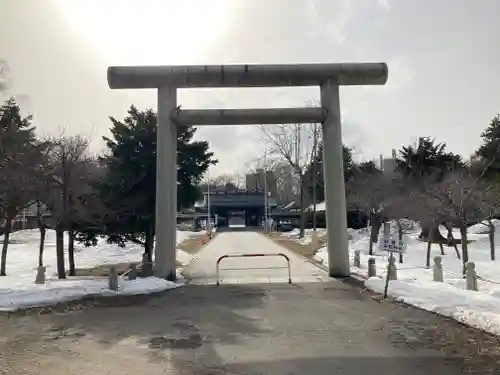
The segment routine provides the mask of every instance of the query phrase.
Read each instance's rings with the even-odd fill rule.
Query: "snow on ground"
[[[398,263],[398,254],[395,255],[398,272],[398,279],[389,283],[388,295],[412,305],[450,317],[472,326],[500,335],[500,261],[491,261],[487,226],[480,224],[469,227],[468,233],[469,242],[469,259],[475,263],[478,276],[489,281],[478,280],[478,292],[465,290],[465,281],[462,277],[462,263],[457,257],[453,247],[444,247],[445,254],[442,258],[444,274],[444,283],[433,282],[432,260],[436,256],[441,256],[439,246],[433,243],[431,253],[431,269],[425,268],[427,243],[417,240],[421,228],[416,224],[405,233],[407,248],[403,264]],[[369,237],[369,227],[359,230],[349,230],[349,245],[352,265],[355,250],[359,250],[361,255],[361,268],[351,267],[352,274],[366,278],[365,284],[369,289],[382,293],[384,288],[388,254],[378,249],[378,244],[373,245],[378,277],[367,279],[367,273]],[[328,259],[326,247],[320,248],[312,259],[328,267]],[[500,221],[496,220],[492,222],[496,227],[495,235],[496,253],[500,255]],[[298,239],[298,229],[284,235]],[[459,231],[454,231],[455,238],[459,238]],[[446,236],[445,228],[441,228],[442,233]],[[390,232],[396,231],[394,225]]]
[[[289,237],[297,240],[298,241],[302,241],[307,243],[307,244],[311,242],[311,237],[315,230],[311,229],[305,229],[305,236],[301,239],[299,239],[300,231],[299,229],[295,228],[291,231],[287,232],[283,232],[281,235],[285,237]],[[318,228],[316,232],[316,235],[321,238],[325,236],[326,234],[326,230],[324,229]]]
[[[42,285],[37,285],[33,284],[33,280],[29,280],[31,284],[18,285],[18,288],[0,288],[0,311],[13,311],[26,308],[44,306],[75,300],[85,297],[94,296],[107,296],[148,294],[163,291],[181,286],[183,284],[178,284],[162,279],[153,277],[131,280],[122,280],[120,277],[120,289],[116,292],[109,290],[106,278],[71,280],[58,280],[54,279],[48,280],[46,284]]]
[[[18,231],[11,234],[7,257],[7,276],[0,278],[0,311],[8,311],[23,308],[50,304],[77,299],[89,295],[122,295],[147,294],[173,288],[181,285],[153,277],[130,281],[120,278],[120,289],[117,293],[108,290],[106,278],[84,278],[60,281],[56,278],[56,256],[55,231],[47,229],[44,254],[44,264],[47,268],[47,281],[45,285],[38,285],[34,284],[38,262],[39,231],[35,229]],[[76,243],[75,250],[75,264],[77,268],[92,268],[100,265],[122,263],[138,263],[142,260],[143,247],[137,244],[129,243],[123,248],[113,244],[108,244],[105,239],[99,239],[97,246],[93,247],[85,247]],[[182,267],[188,265],[194,257],[178,248],[177,253],[178,265]],[[206,232],[191,232],[177,230],[177,245],[190,237],[204,235]],[[4,236],[0,236],[1,242]],[[68,254],[66,253],[66,265]]]

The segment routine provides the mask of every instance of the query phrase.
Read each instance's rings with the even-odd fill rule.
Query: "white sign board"
[[[405,253],[406,249],[406,245],[404,241],[398,239],[394,239],[390,237],[382,237],[379,242],[379,249],[385,251],[397,253]]]

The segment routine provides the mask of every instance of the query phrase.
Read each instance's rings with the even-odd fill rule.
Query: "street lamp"
[[[210,175],[209,168],[207,168],[207,178],[208,182],[207,199],[207,208],[208,212],[207,219],[207,230],[209,238],[211,238],[211,198],[210,194],[211,192],[211,188]]]
[[[312,185],[313,189],[312,193],[313,205],[313,231],[316,232],[317,222],[316,210],[317,200],[317,195],[316,197],[317,189],[316,182],[317,174],[316,167],[318,162],[317,159],[318,155],[317,154],[317,125],[318,124],[314,123],[313,134],[313,153],[312,176]]]
[[[269,204],[268,200],[267,181],[267,149],[265,149],[264,152],[264,232],[267,233],[268,231],[268,216]]]

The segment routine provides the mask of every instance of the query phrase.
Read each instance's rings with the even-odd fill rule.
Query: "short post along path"
[[[185,269],[184,274],[194,284],[208,284],[213,285],[217,283],[216,266],[217,261],[221,256],[228,255],[251,254],[284,254],[290,259],[292,283],[322,282],[330,280],[327,273],[304,258],[275,243],[270,239],[259,233],[247,231],[249,232],[230,232],[220,233],[200,251],[191,264]],[[279,256],[261,256],[257,257],[231,257],[220,260],[220,284],[247,284],[270,283],[288,283],[288,272],[286,258]]]

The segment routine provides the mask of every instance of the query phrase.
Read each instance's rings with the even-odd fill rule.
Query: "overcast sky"
[[[389,157],[392,149],[414,141],[419,136],[431,136],[446,142],[452,151],[468,156],[480,143],[480,134],[500,108],[500,0],[157,0],[0,0],[0,58],[8,61],[12,83],[9,94],[18,96],[24,108],[34,114],[36,126],[42,134],[68,133],[91,136],[97,151],[102,147],[101,136],[108,134],[110,115],[123,119],[129,104],[156,108],[155,91],[110,91],[107,86],[106,69],[108,65],[165,64],[289,63],[304,62],[386,61],[389,67],[389,80],[385,86],[341,88],[344,143],[355,147],[358,159],[373,159],[382,153]],[[186,108],[297,106],[318,98],[319,90],[313,88],[260,89],[181,91],[178,103]],[[265,147],[254,127],[211,127],[198,130],[198,138],[208,140],[220,163],[213,173],[228,173],[242,169],[247,161],[262,153]]]

